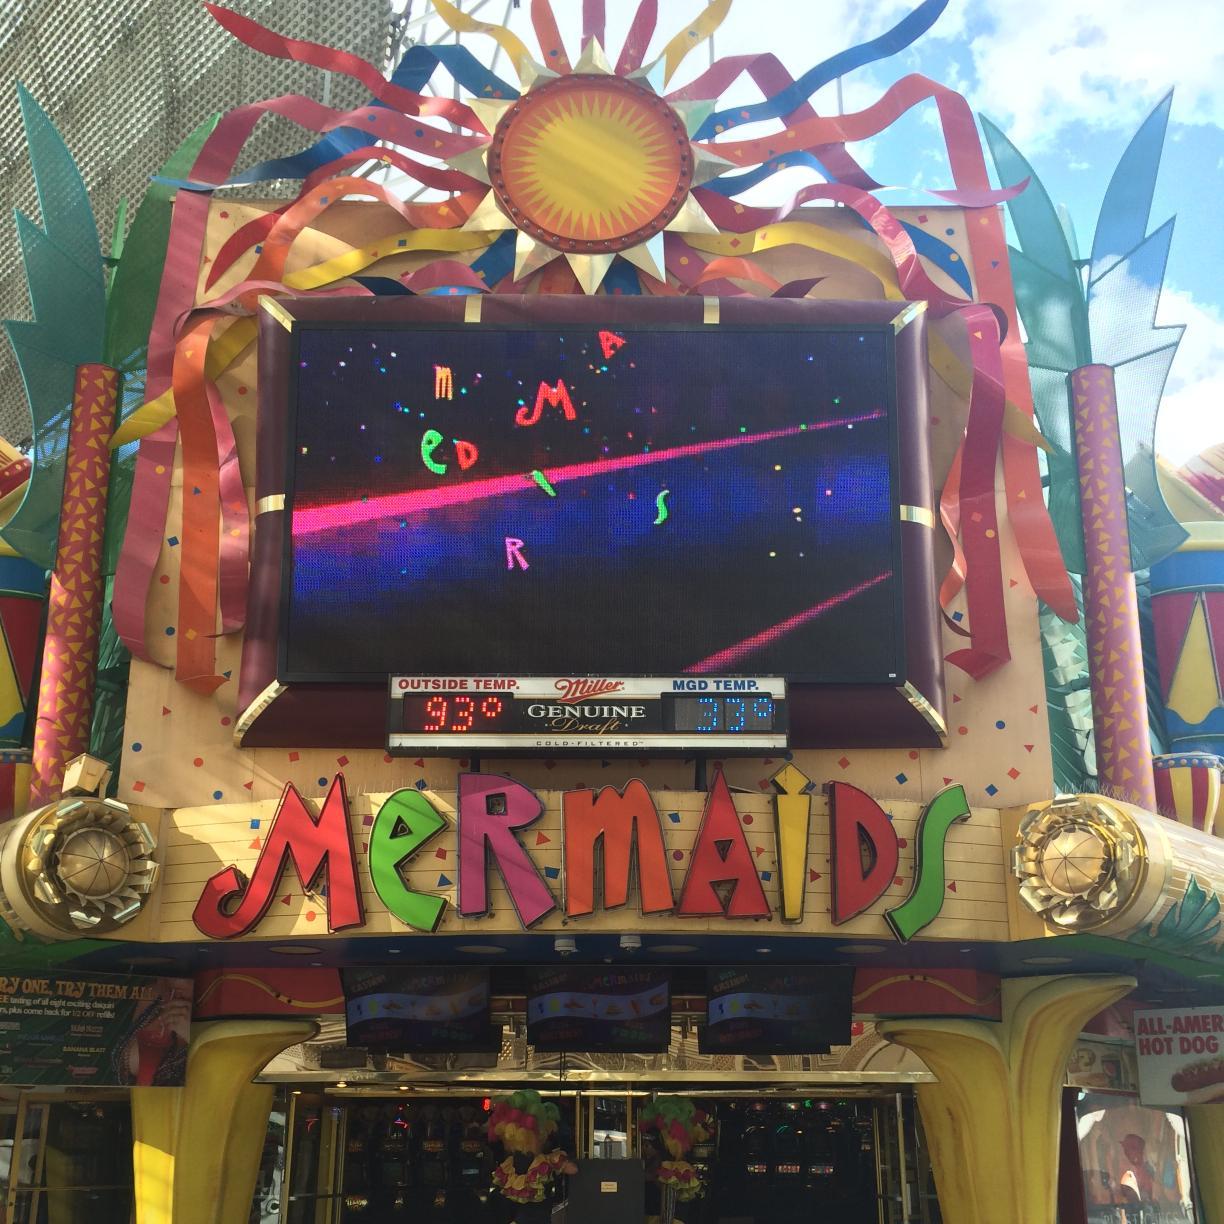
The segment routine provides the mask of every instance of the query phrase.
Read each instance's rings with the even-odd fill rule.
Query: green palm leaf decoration
[[[1171,908],[1155,927],[1129,935],[1130,941],[1165,950],[1200,956],[1205,952],[1224,961],[1224,942],[1217,943],[1223,924],[1220,919],[1221,903],[1216,893],[1203,890],[1196,877],[1191,876],[1186,892],[1179,904]]]
[[[1001,182],[1031,178],[1028,188],[1007,205],[1020,248],[1009,249],[1018,307],[1028,338],[1026,345],[1037,419],[1054,452],[1048,456],[1049,507],[1068,569],[1082,574],[1084,565],[1076,470],[1066,383],[1070,371],[1093,362],[1114,367],[1126,474],[1133,571],[1144,570],[1176,549],[1187,535],[1165,505],[1156,476],[1154,445],[1155,422],[1165,380],[1184,327],[1157,327],[1154,322],[1173,230],[1173,220],[1146,234],[1172,95],[1166,96],[1143,122],[1118,163],[1100,208],[1090,260],[1081,260],[1065,225],[1035,170],[995,125],[983,117],[982,124]]]
[[[19,553],[46,570],[54,565],[75,372],[78,364],[103,360],[106,296],[103,261],[93,214],[83,181],[71,155],[48,116],[20,84],[17,89],[43,223],[41,227],[18,211],[15,218],[30,294],[33,322],[7,321],[4,326],[21,371],[30,410],[33,444],[31,477],[21,505],[0,531],[0,536]]]

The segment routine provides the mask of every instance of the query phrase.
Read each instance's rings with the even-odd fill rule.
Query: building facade
[[[1218,447],[1176,472],[1151,454],[1151,428],[1180,330],[1138,326],[1137,293],[1155,308],[1164,258],[1147,216],[1168,102],[1140,128],[1101,210],[1102,260],[1079,260],[1030,166],[951,89],[910,75],[867,111],[822,118],[771,56],[752,61],[766,102],[741,112],[717,100],[744,64],[717,59],[679,90],[668,82],[716,30],[724,4],[653,46],[654,6],[644,4],[615,60],[594,5],[572,64],[545,3],[529,14],[537,44],[434,0],[459,42],[414,44],[392,72],[218,9],[213,15],[252,55],[288,58],[355,81],[371,101],[344,112],[299,95],[252,102],[196,129],[151,186],[121,250],[104,260],[81,176],[45,111],[21,94],[42,219],[19,226],[36,321],[8,324],[29,396],[35,444],[2,456],[5,822],[0,827],[0,1151],[8,1150],[2,1220],[201,1224],[533,1220],[560,1199],[598,1219],[990,1224],[1224,1220],[1224,811],[1221,806],[1224,459]],[[851,149],[925,101],[954,179],[930,206],[885,207]],[[245,139],[265,112],[306,128],[310,147],[240,173]],[[822,181],[766,207],[739,198],[789,164],[819,168]],[[275,178],[297,193],[271,202],[232,189]],[[488,65],[465,48],[479,35],[499,49]]]

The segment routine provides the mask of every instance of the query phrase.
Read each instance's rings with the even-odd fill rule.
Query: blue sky
[[[908,72],[920,72],[962,92],[975,110],[997,123],[1033,164],[1056,202],[1067,205],[1083,250],[1089,249],[1099,203],[1120,154],[1141,120],[1171,87],[1175,93],[1151,228],[1176,213],[1177,225],[1158,319],[1188,327],[1173,368],[1157,428],[1157,447],[1176,463],[1224,437],[1224,236],[1220,205],[1224,167],[1224,4],[1205,0],[1044,0],[952,0],[931,31],[903,54],[851,74],[842,80],[843,108],[855,111],[873,102],[890,83]],[[873,6],[842,0],[738,0],[713,42],[716,56],[773,51],[796,76],[838,50],[882,33],[914,7],[910,0],[881,0]],[[924,104],[856,153],[879,181],[904,187],[951,187],[932,105]],[[697,0],[662,0],[653,54],[704,6]],[[609,51],[614,62],[637,0],[607,0]],[[573,58],[582,24],[580,0],[554,0],[553,7]],[[753,202],[785,198],[811,174],[795,170],[755,190]],[[704,46],[690,55],[671,87],[706,69],[710,52]],[[528,2],[510,11],[511,25],[534,50]],[[757,100],[761,96],[745,77],[724,99],[731,103]],[[493,0],[479,7],[481,20],[500,21],[510,6]],[[930,202],[931,197],[910,190],[885,193],[888,203]],[[837,94],[831,85],[813,99],[822,114],[837,110]],[[490,40],[465,35],[464,42],[488,61]],[[429,42],[447,33],[435,17],[421,31]],[[510,72],[503,57],[497,69]]]

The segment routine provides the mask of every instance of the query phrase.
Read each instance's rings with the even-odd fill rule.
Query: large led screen
[[[779,328],[427,325],[374,327],[298,321],[293,333],[286,546],[279,671],[281,680],[383,681],[387,674],[774,674],[827,683],[889,684],[903,677],[893,335],[889,324]]]

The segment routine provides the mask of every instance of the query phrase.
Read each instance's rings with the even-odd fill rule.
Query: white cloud
[[[974,107],[1002,124],[1019,147],[1028,150],[1050,144],[1065,125],[1079,120],[1094,126],[1131,130],[1170,86],[1176,86],[1174,115],[1180,123],[1224,122],[1224,5],[1196,0],[1112,0],[1028,0],[1021,8],[1008,0],[990,0],[976,11],[987,18],[989,29],[975,33],[967,45],[978,77],[969,95]],[[946,36],[950,31],[940,21],[932,33]],[[954,9],[963,9],[968,0],[959,0]]]
[[[1159,324],[1185,323],[1186,329],[1172,366],[1156,427],[1156,450],[1175,464],[1179,464],[1211,445],[1224,441],[1224,318],[1217,307],[1200,303],[1187,293],[1166,285],[1156,317]]]
[[[948,9],[905,57],[884,62],[881,77],[890,81],[920,62],[925,70],[965,93],[973,107],[1001,123],[1022,149],[1049,147],[1063,127],[1076,121],[1129,132],[1171,86],[1176,88],[1174,116],[1179,123],[1224,123],[1224,4],[1204,0],[1034,0],[951,0]],[[714,40],[717,56],[772,50],[796,73],[830,54],[880,33],[913,9],[916,0],[881,0],[867,7],[846,0],[750,0],[736,4]],[[973,69],[966,80],[951,61],[937,72],[930,67],[930,53],[940,44],[965,44]],[[692,11],[688,4],[661,5],[660,36],[669,36]],[[708,46],[689,57],[676,81],[696,75],[708,65]],[[852,73],[846,85],[872,74]]]
[[[974,109],[989,114],[1026,151],[1051,146],[1064,126],[1077,121],[1129,132],[1171,85],[1177,87],[1174,116],[1179,123],[1224,123],[1224,5],[1215,0],[1030,0],[952,0],[930,31],[902,56],[846,78],[847,110],[877,99],[884,83],[917,68],[964,92]],[[668,88],[677,88],[707,69],[711,58],[772,51],[797,75],[833,53],[881,34],[914,9],[918,0],[879,0],[871,6],[844,0],[738,0],[711,42],[702,42],[688,57]],[[667,0],[660,10],[649,58],[705,8],[703,0]],[[618,56],[639,0],[607,0],[607,49],[613,62]],[[581,22],[578,0],[554,0],[554,10],[572,57],[577,55]],[[529,4],[510,10],[510,26],[535,50]],[[749,83],[740,82],[724,96],[723,104],[740,105],[760,96]],[[478,35],[463,40],[482,60],[492,58],[497,44]],[[454,37],[433,17],[413,35],[434,38]],[[506,10],[500,3],[481,6],[480,19],[498,22]],[[971,69],[966,73],[947,53],[955,46],[964,46]],[[823,92],[816,102],[826,114],[836,106]],[[498,69],[509,71],[503,53]]]

